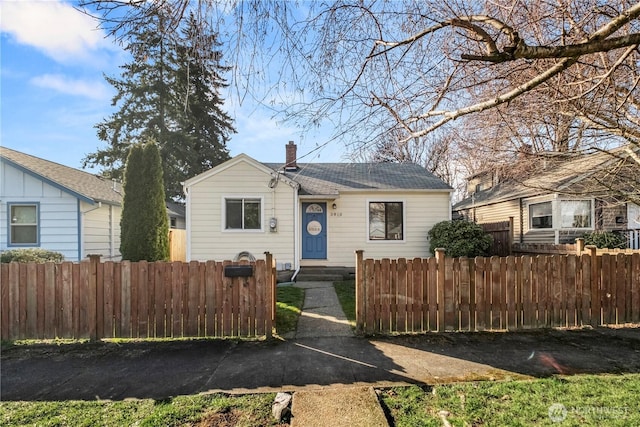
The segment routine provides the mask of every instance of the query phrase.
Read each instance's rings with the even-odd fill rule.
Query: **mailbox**
[[[253,276],[253,266],[249,265],[236,265],[232,266],[224,266],[224,273],[225,277],[248,277]]]

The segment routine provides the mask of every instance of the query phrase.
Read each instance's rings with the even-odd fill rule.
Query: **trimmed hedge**
[[[613,232],[605,231],[595,231],[590,233],[587,233],[583,236],[585,245],[594,245],[598,248],[615,249],[625,249],[627,245],[626,237],[621,234]]]
[[[444,248],[446,256],[451,257],[466,257],[487,256],[491,245],[492,239],[480,226],[472,222],[461,220],[443,221],[435,224],[428,234],[430,246],[430,253],[435,254],[435,248]]]
[[[31,263],[60,262],[64,261],[64,257],[62,253],[38,248],[26,248],[24,249],[18,249],[5,251],[0,254],[0,262],[3,263],[17,262],[22,263]]]

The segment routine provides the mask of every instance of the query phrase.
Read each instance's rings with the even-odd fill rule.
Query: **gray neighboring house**
[[[576,238],[594,230],[623,231],[629,236],[629,247],[638,247],[640,227],[640,207],[615,195],[616,191],[626,192],[639,190],[623,188],[619,177],[626,173],[637,174],[637,165],[626,160],[625,147],[609,152],[595,152],[590,154],[569,156],[558,154],[535,160],[544,164],[542,168],[520,180],[502,180],[496,171],[485,171],[467,178],[467,192],[471,195],[453,206],[453,215],[479,223],[490,223],[514,219],[513,241],[521,243],[574,243]]]
[[[185,207],[179,203],[171,202],[166,202],[167,211],[169,220],[169,227],[172,229],[186,229],[185,211]]]
[[[21,248],[41,248],[63,253],[66,260],[77,261],[85,258],[89,254],[101,254],[103,260],[120,260],[120,222],[122,198],[120,184],[83,171],[49,161],[4,147],[0,147],[0,225],[0,251]]]
[[[246,155],[242,154],[185,182],[187,234],[187,260],[218,260],[231,259],[243,252],[248,252],[258,258],[267,250],[274,255],[280,269],[295,269],[308,266],[354,267],[356,249],[365,249],[365,256],[374,258],[425,257],[429,255],[428,230],[436,223],[451,218],[450,203],[452,188],[419,165],[404,163],[297,163],[296,146],[291,141],[286,147],[285,163],[262,163]]]

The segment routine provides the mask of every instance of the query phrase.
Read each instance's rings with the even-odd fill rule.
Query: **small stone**
[[[289,413],[289,405],[293,397],[289,393],[278,392],[274,400],[272,407],[272,414],[275,419],[279,422],[281,421],[283,417]]]

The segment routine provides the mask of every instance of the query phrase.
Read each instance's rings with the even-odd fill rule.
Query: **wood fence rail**
[[[272,301],[275,297],[275,269],[272,256],[267,254],[266,259],[253,262],[254,275],[249,277],[225,277],[224,269],[234,263],[230,261],[184,262],[100,262],[98,257],[91,257],[90,261],[36,264],[0,264],[0,331],[2,339],[105,338],[148,338],[271,336],[273,324]]]
[[[364,259],[363,251],[356,251],[356,322],[358,331],[366,333],[399,333],[441,331],[515,330],[519,329],[636,323],[640,321],[640,254],[596,255],[593,247],[590,252],[579,255],[570,255],[474,258],[445,258],[443,250],[436,250],[436,258],[392,259]]]

